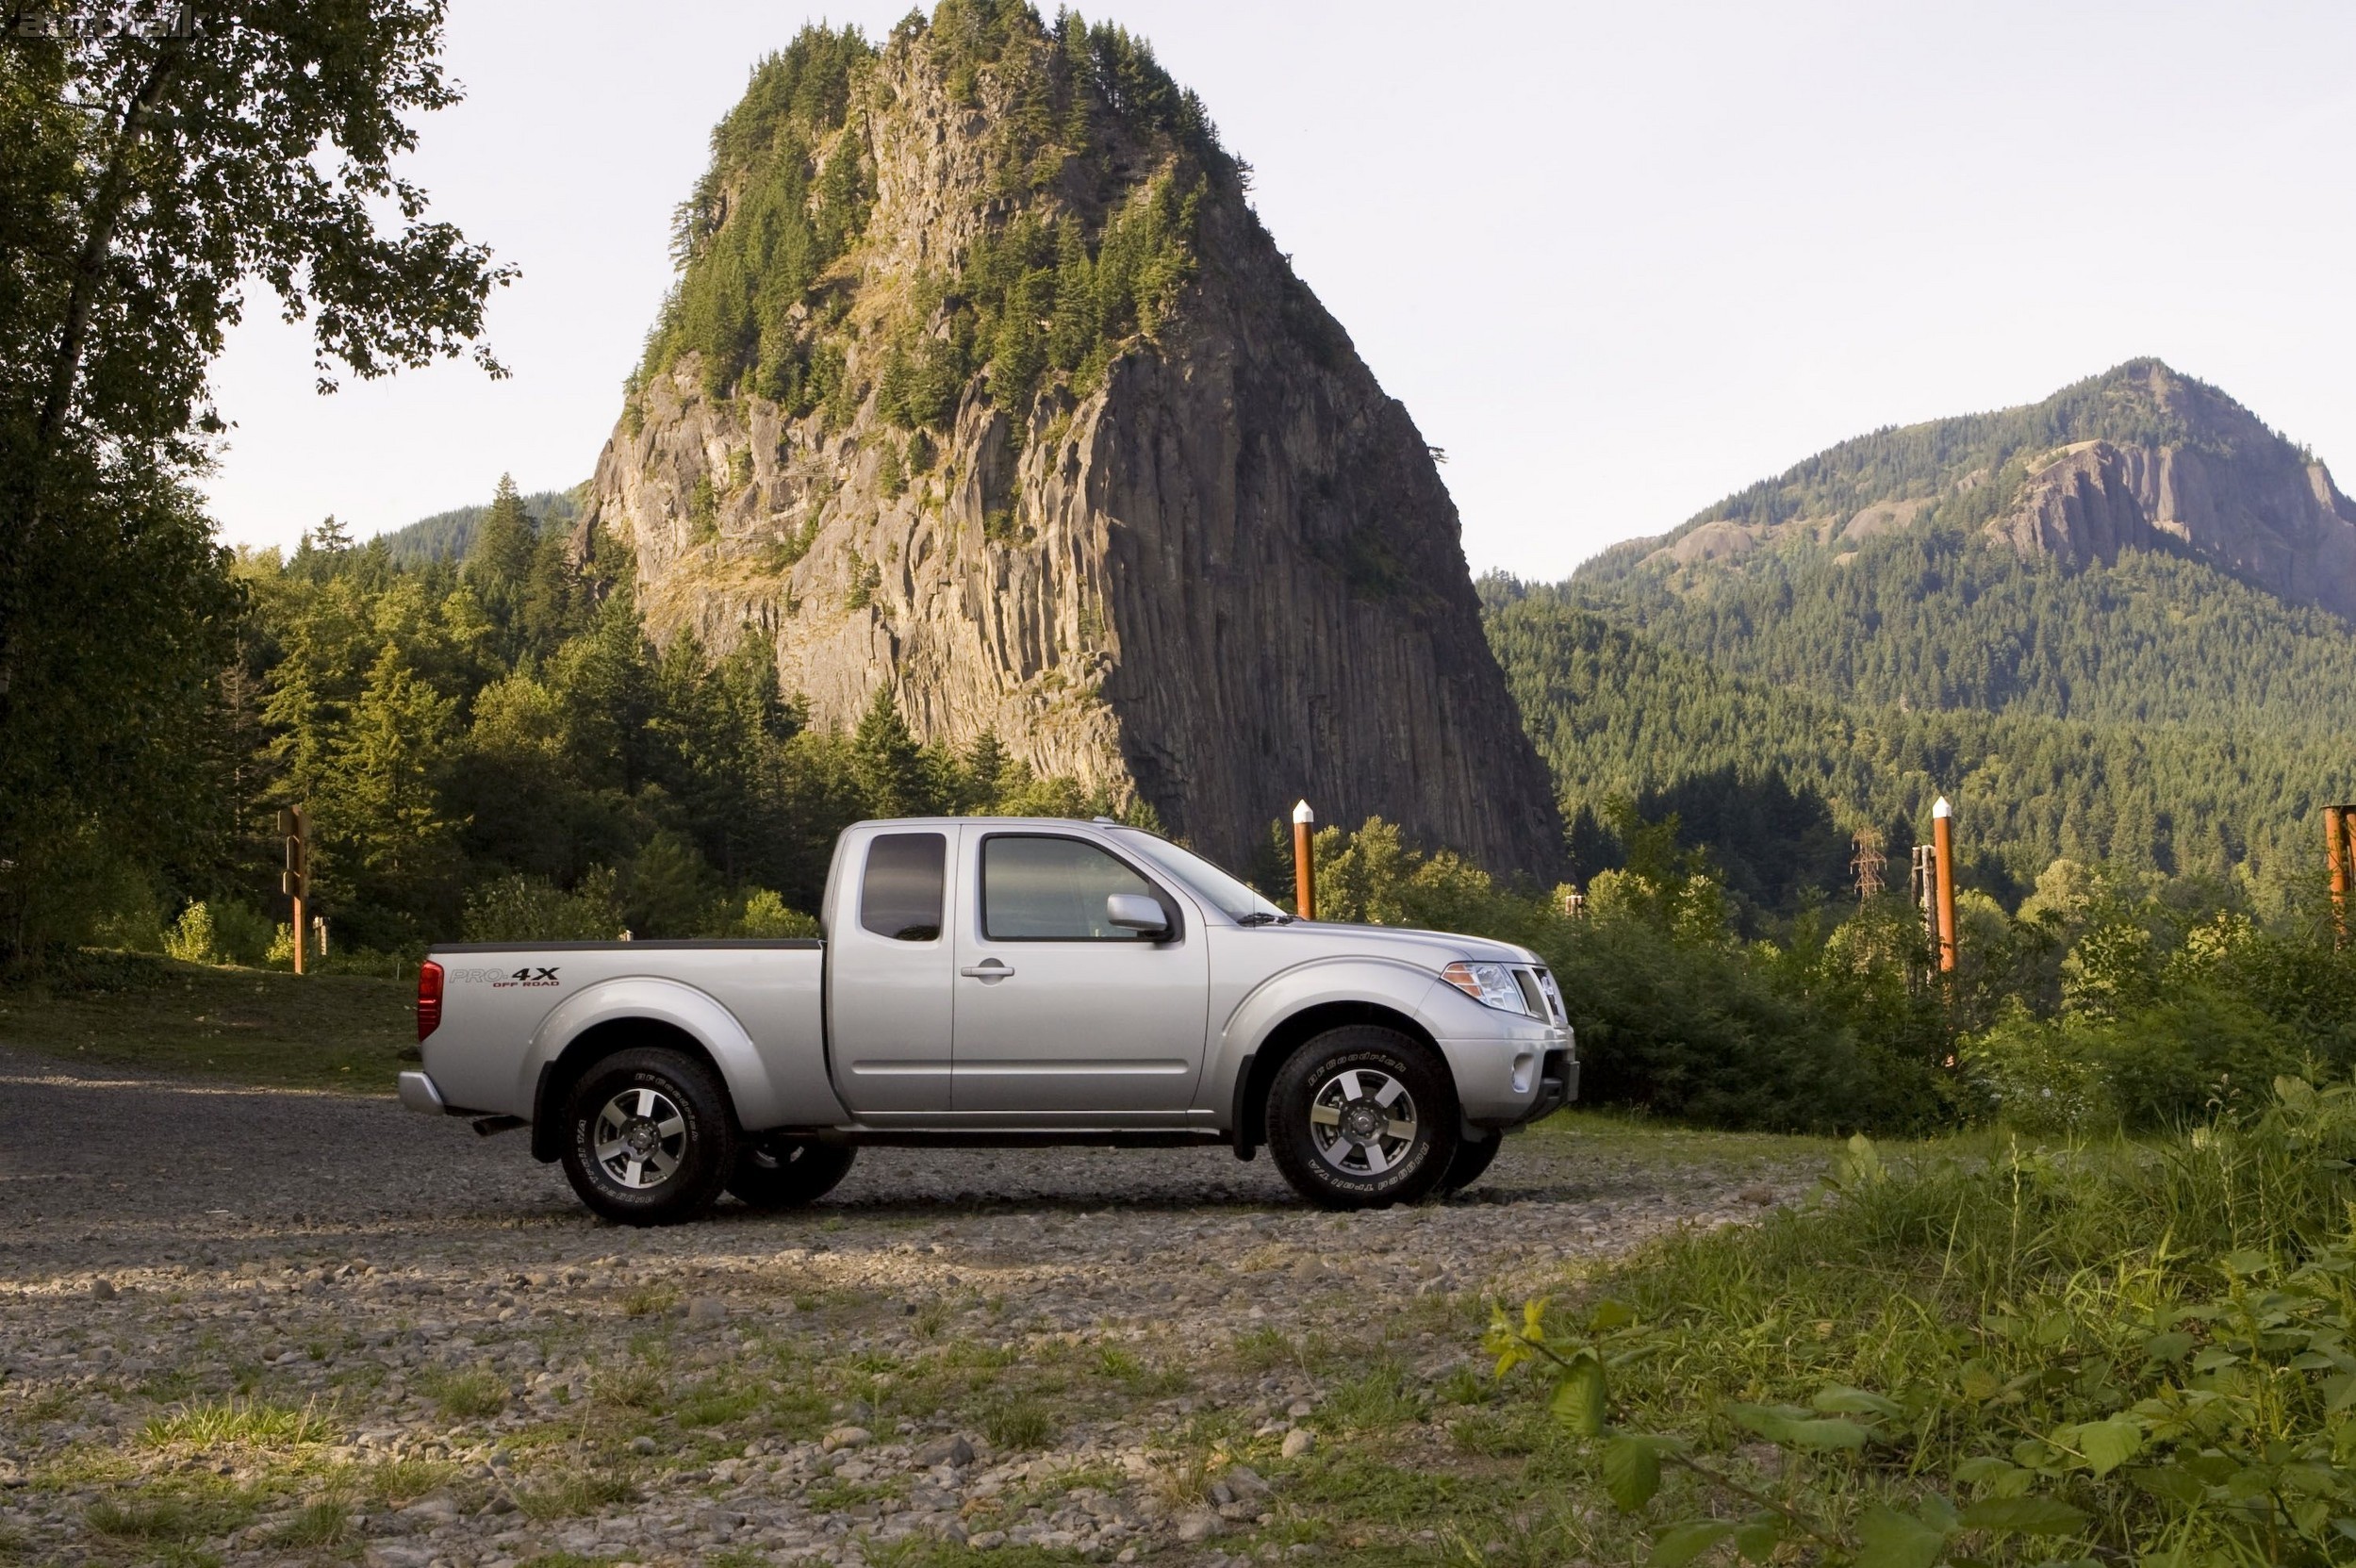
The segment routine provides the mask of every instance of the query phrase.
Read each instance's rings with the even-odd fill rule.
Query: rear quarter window
[[[860,896],[860,923],[865,930],[894,940],[916,942],[937,940],[943,925],[947,851],[946,835],[936,833],[881,834],[869,842]]]

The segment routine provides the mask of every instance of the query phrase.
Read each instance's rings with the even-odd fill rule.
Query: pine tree
[[[853,767],[870,816],[885,817],[919,815],[932,808],[922,753],[900,714],[889,685],[882,685],[860,722],[852,738]]]
[[[541,532],[535,546],[527,578],[520,597],[519,646],[529,656],[545,659],[566,637],[582,629],[593,605],[586,585],[583,583],[572,557],[572,543],[566,531],[551,525]]]
[[[418,678],[397,646],[387,643],[371,668],[367,684],[332,747],[333,765],[321,780],[320,836],[323,866],[337,883],[397,912],[422,915],[447,888],[441,883],[455,872],[456,825],[444,815],[437,778],[455,747],[455,704]]]
[[[1001,796],[1009,757],[995,729],[985,729],[969,749],[963,764],[967,782],[967,803],[972,810],[985,811],[991,809]]]
[[[466,561],[465,579],[500,630],[504,651],[512,655],[519,639],[523,608],[535,561],[537,536],[511,474],[502,474],[492,503],[479,523]]]

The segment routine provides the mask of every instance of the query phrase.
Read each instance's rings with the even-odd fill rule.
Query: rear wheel
[[[562,1164],[577,1195],[594,1212],[618,1223],[651,1227],[696,1218],[708,1211],[734,1166],[737,1144],[723,1088],[707,1066],[682,1052],[642,1047],[618,1052],[593,1065],[568,1096]]]
[[[1442,1194],[1452,1194],[1462,1190],[1480,1179],[1495,1160],[1502,1147],[1504,1136],[1503,1132],[1491,1131],[1486,1139],[1476,1143],[1460,1137],[1455,1154],[1437,1190]]]
[[[1417,1201],[1433,1192],[1449,1170],[1458,1144],[1457,1102],[1444,1068],[1418,1043],[1392,1030],[1359,1024],[1330,1031],[1309,1041],[1278,1068],[1266,1105],[1269,1148],[1280,1171],[1298,1194],[1323,1208],[1347,1210]]]
[[[750,1134],[740,1144],[735,1168],[727,1183],[727,1190],[749,1206],[770,1211],[804,1206],[828,1194],[850,1170],[857,1151],[849,1146],[823,1144],[812,1139],[776,1134]]]

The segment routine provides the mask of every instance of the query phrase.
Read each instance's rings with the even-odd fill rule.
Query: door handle
[[[1015,971],[998,960],[991,959],[979,966],[963,967],[960,971],[962,976],[988,981],[1013,977]]]

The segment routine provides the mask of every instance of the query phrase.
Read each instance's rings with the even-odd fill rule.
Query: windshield
[[[1211,863],[1158,836],[1137,829],[1118,829],[1122,841],[1226,916],[1239,921],[1254,916],[1284,920],[1284,912],[1237,879]]]

